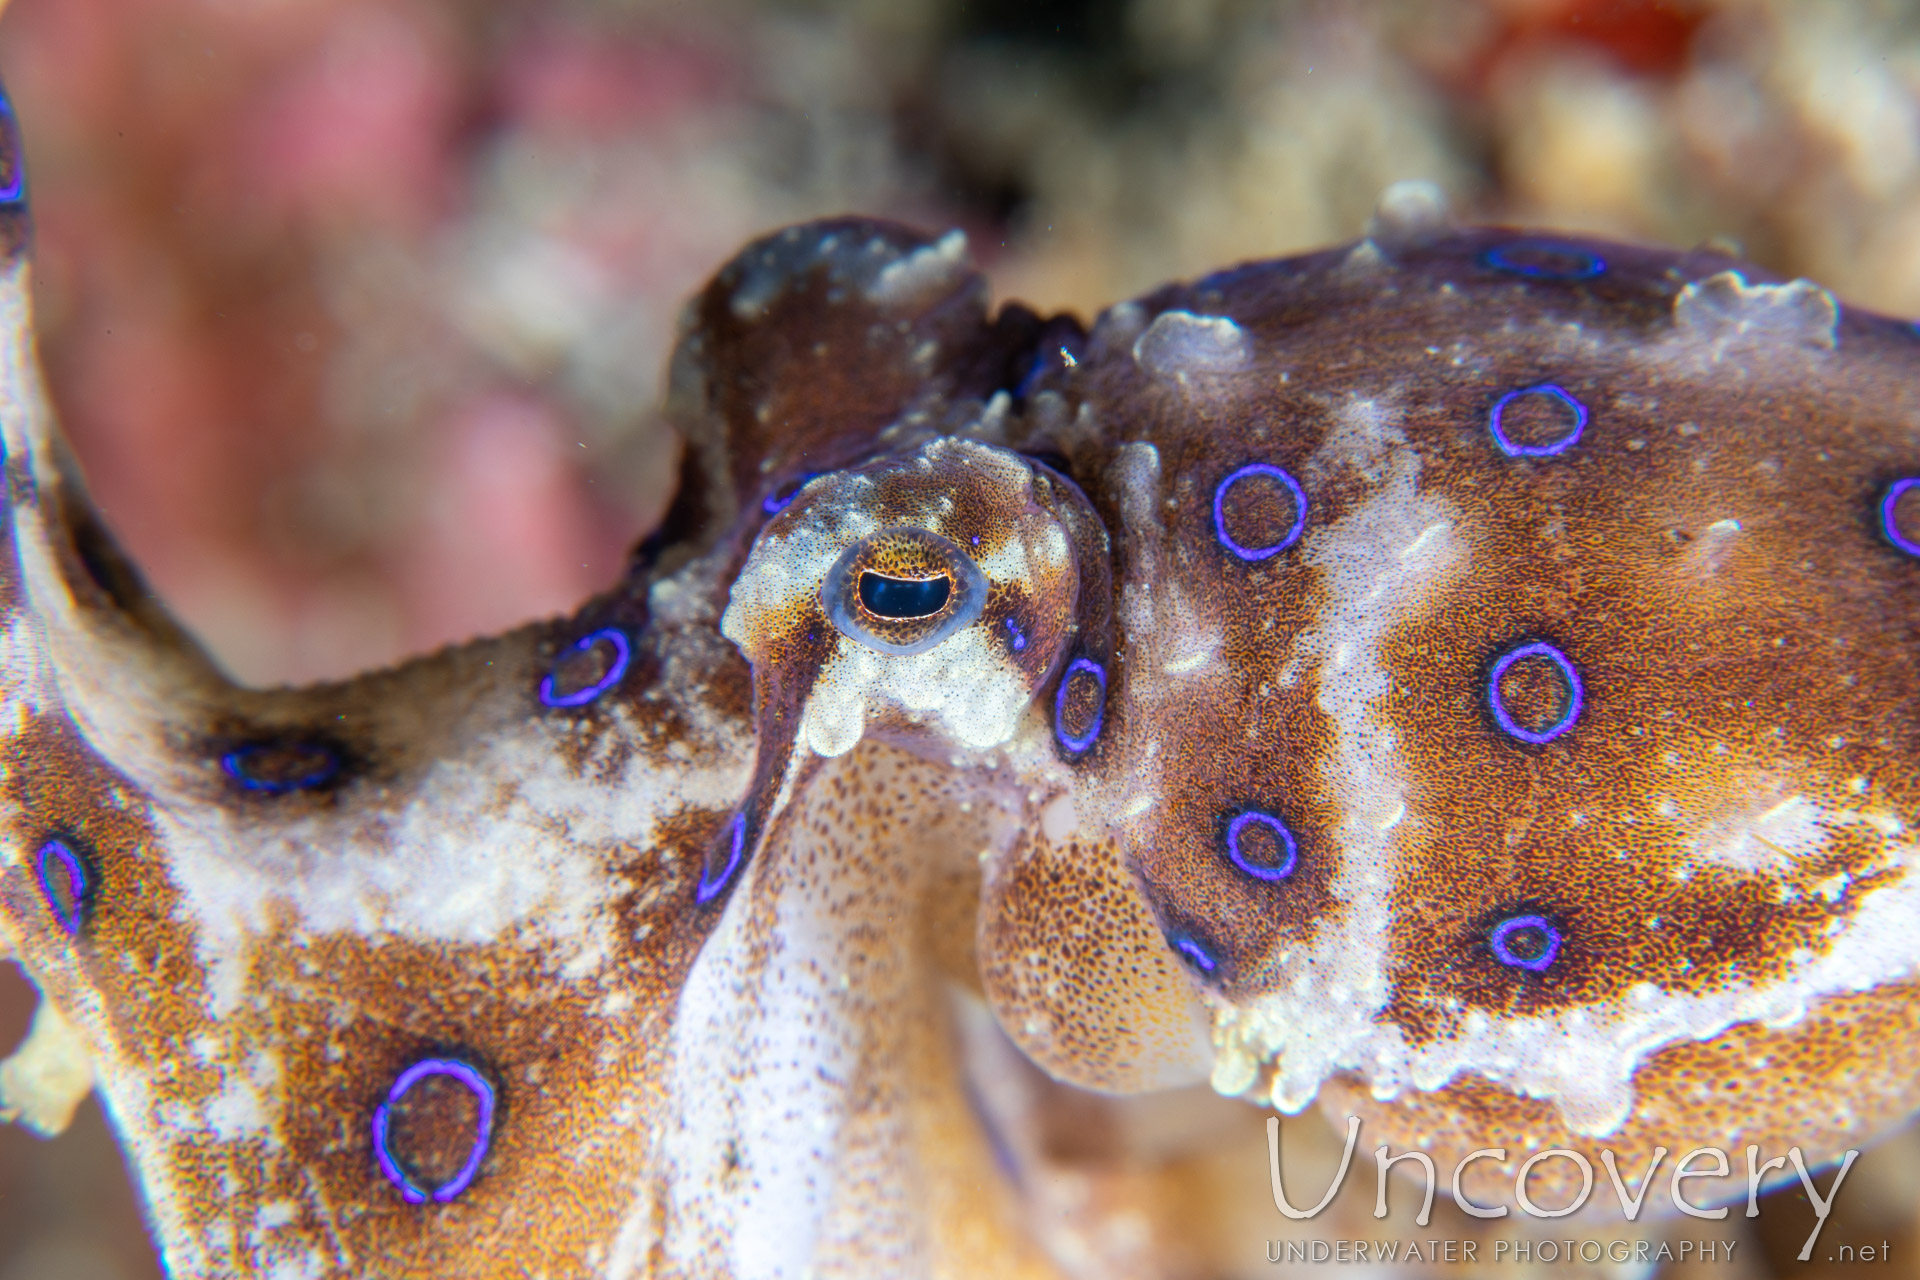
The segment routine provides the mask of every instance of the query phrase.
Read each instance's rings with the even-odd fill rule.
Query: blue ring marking
[[[1483,265],[1492,269],[1529,278],[1562,281],[1576,281],[1596,278],[1608,269],[1605,259],[1586,249],[1546,240],[1534,239],[1521,239],[1491,247],[1483,252],[1480,259]],[[1574,266],[1556,267],[1513,260],[1512,254],[1529,251],[1573,261]]]
[[[1556,456],[1570,448],[1579,440],[1588,423],[1589,413],[1585,405],[1558,384],[1543,383],[1507,392],[1496,401],[1490,413],[1489,427],[1497,445],[1506,456],[1535,458]],[[1539,446],[1518,445],[1509,440],[1503,429],[1503,415],[1508,405],[1516,399],[1535,395],[1544,395],[1557,400],[1575,414],[1573,430],[1564,439]]]
[[[1288,878],[1297,867],[1298,859],[1297,841],[1287,825],[1273,815],[1257,810],[1249,810],[1236,815],[1228,824],[1226,836],[1226,853],[1233,864],[1247,874],[1263,881],[1278,881]],[[1247,860],[1240,850],[1240,839],[1246,827],[1256,823],[1271,830],[1283,851],[1283,856],[1276,866],[1261,866]]]
[[[1042,351],[1036,355],[1025,373],[1014,388],[1013,395],[1015,399],[1024,400],[1028,397],[1033,387],[1048,370],[1054,353]]]
[[[281,780],[259,777],[251,772],[249,762],[260,753],[282,745],[274,743],[254,743],[228,752],[221,757],[222,769],[246,790],[273,795],[280,795],[318,788],[333,780],[340,770],[340,760],[336,752],[322,744],[308,743],[293,744],[305,747],[320,754],[321,762],[308,773],[289,780]]]
[[[717,897],[730,881],[743,859],[745,840],[745,813],[736,813],[731,823],[730,852],[728,861],[718,877],[710,880],[704,865],[696,890],[696,903],[702,906]]]
[[[1021,631],[1013,619],[1009,617],[1004,620],[1004,624],[1011,638],[1011,649],[1015,652],[1021,652],[1027,647],[1028,639]]]
[[[1896,508],[1901,499],[1910,491],[1920,486],[1920,477],[1907,477],[1897,481],[1890,487],[1881,504],[1880,513],[1882,532],[1895,547],[1909,556],[1920,557],[1920,542],[1906,537],[1896,527]]]
[[[1289,264],[1260,260],[1243,263],[1216,271],[1194,282],[1189,289],[1194,293],[1223,290],[1249,277],[1270,272],[1279,275],[1291,275],[1297,272],[1280,270]]]
[[[1304,490],[1291,474],[1279,467],[1264,463],[1250,463],[1238,468],[1223,479],[1216,488],[1213,499],[1213,518],[1217,538],[1221,545],[1243,561],[1255,562],[1266,559],[1294,545],[1302,534],[1306,520],[1308,505]],[[1254,476],[1263,476],[1278,480],[1289,492],[1294,502],[1294,521],[1282,540],[1267,547],[1249,548],[1234,540],[1226,531],[1224,503],[1228,490],[1242,480]]]
[[[21,201],[25,187],[25,160],[21,137],[11,102],[4,94],[0,94],[0,133],[4,134],[5,144],[14,161],[12,176],[6,186],[0,189],[0,205],[11,205]]]
[[[1556,958],[1561,945],[1561,934],[1546,917],[1536,914],[1528,914],[1502,920],[1492,930],[1489,941],[1495,958],[1505,966],[1539,972],[1549,968]],[[1518,955],[1512,948],[1513,935],[1526,930],[1538,930],[1546,942],[1539,955],[1529,958]]]
[[[1107,675],[1103,667],[1089,658],[1081,657],[1074,660],[1063,674],[1056,693],[1054,730],[1058,743],[1070,753],[1079,754],[1091,747],[1100,734],[1104,725],[1105,704],[1107,692]],[[1091,726],[1084,734],[1077,736],[1068,733],[1062,723],[1069,685],[1076,674],[1083,671],[1090,672],[1099,685],[1099,700]]]
[[[81,927],[85,898],[89,888],[85,867],[78,855],[62,840],[50,839],[38,850],[37,865],[39,887],[50,912],[63,931],[70,937],[77,936]],[[65,870],[70,908],[63,909],[54,888],[51,864],[57,860]]]
[[[1211,974],[1217,967],[1217,960],[1192,937],[1182,936],[1174,940],[1175,949],[1195,967],[1204,973]]]
[[[763,513],[770,516],[777,514],[791,504],[807,484],[825,472],[808,472],[802,474],[793,484],[783,491],[768,495],[761,503]]]
[[[538,691],[539,700],[548,707],[569,708],[582,706],[593,701],[617,684],[625,674],[631,662],[631,645],[624,633],[617,628],[604,628],[582,636],[542,679]],[[554,691],[559,662],[572,654],[585,652],[602,641],[612,644],[615,651],[614,659],[605,674],[596,682],[570,694],[560,695]]]
[[[1526,743],[1540,745],[1559,737],[1576,722],[1584,705],[1584,691],[1577,670],[1563,652],[1548,643],[1537,641],[1517,647],[1501,656],[1491,670],[1488,685],[1488,702],[1494,718],[1502,731]],[[1545,657],[1556,667],[1566,685],[1568,695],[1566,708],[1556,720],[1540,731],[1529,730],[1517,723],[1508,712],[1500,692],[1500,680],[1515,662],[1531,657]]]
[[[393,1084],[387,1098],[376,1111],[372,1127],[374,1148],[381,1172],[395,1185],[408,1203],[447,1203],[461,1195],[473,1181],[490,1146],[496,1106],[494,1087],[473,1067],[456,1059],[427,1058],[406,1069]],[[455,1079],[475,1095],[479,1109],[477,1131],[467,1160],[451,1179],[431,1190],[421,1187],[401,1166],[389,1148],[391,1109],[419,1082],[438,1075]]]

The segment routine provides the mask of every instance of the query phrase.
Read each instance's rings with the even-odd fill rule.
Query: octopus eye
[[[1556,959],[1561,943],[1560,932],[1546,917],[1534,913],[1506,918],[1494,926],[1489,938],[1489,944],[1496,960],[1507,967],[1539,972],[1548,969]]]
[[[949,540],[922,528],[900,527],[880,531],[866,537],[842,554],[827,574],[821,589],[821,600],[829,619],[841,633],[876,650],[898,656],[910,656],[928,651],[973,622],[985,606],[988,588],[984,574],[963,549]]]

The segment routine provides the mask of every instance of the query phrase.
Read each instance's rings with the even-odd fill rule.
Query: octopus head
[[[764,726],[790,725],[795,741],[820,757],[845,754],[872,728],[897,739],[931,738],[949,746],[979,750],[1008,742],[1038,691],[1076,644],[1103,642],[1106,539],[1083,494],[1050,467],[1006,450],[962,438],[942,438],[902,457],[812,478],[763,530],[733,588],[721,628],[754,663]]]

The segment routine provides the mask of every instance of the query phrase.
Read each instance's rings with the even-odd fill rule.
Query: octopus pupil
[[[926,617],[939,613],[946,604],[952,592],[952,581],[944,576],[920,580],[911,580],[892,578],[870,571],[861,573],[859,584],[859,596],[862,606],[874,616],[892,619],[913,619]]]

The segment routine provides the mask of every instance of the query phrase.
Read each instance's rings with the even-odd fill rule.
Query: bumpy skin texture
[[[1022,1208],[1025,1138],[1000,1130],[975,1066],[982,999],[1005,1037],[1058,1081],[1119,1095],[1196,1082],[1295,1112],[1315,1100],[1447,1165],[1477,1148],[1608,1147],[1637,1171],[1653,1146],[1800,1146],[1811,1164],[1880,1134],[1914,1108],[1920,1057],[1914,986],[1920,514],[1899,482],[1920,472],[1915,333],[1733,260],[1441,224],[1425,206],[1389,203],[1367,241],[1300,259],[1250,264],[1110,309],[1092,328],[988,304],[960,240],[855,219],[791,229],[747,248],[693,304],[674,362],[671,410],[692,444],[679,502],[618,587],[569,617],[314,690],[235,689],[164,619],[110,547],[63,455],[31,355],[23,200],[0,206],[0,419],[7,459],[0,941],[44,993],[43,1026],[0,1084],[0,1104],[50,1129],[92,1073],[128,1147],[169,1263],[184,1275],[1055,1275],[1085,1267]],[[1466,1185],[1485,1204],[1509,1198],[1512,1166],[1480,1160]]]

